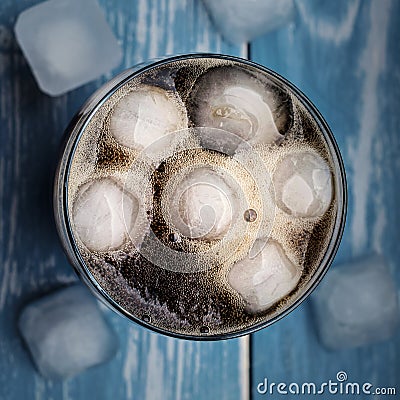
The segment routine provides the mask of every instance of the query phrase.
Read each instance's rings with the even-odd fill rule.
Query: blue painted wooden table
[[[398,288],[400,284],[399,210],[400,192],[398,188],[400,172],[400,0],[340,0],[334,1],[298,0],[296,20],[283,29],[266,35],[247,45],[231,46],[224,41],[212,26],[201,2],[194,0],[100,0],[108,22],[124,48],[124,62],[109,75],[61,97],[51,99],[39,91],[12,33],[12,27],[18,14],[39,0],[2,0],[0,4],[0,399],[197,399],[249,399],[268,398],[257,392],[257,384],[265,378],[275,382],[323,382],[335,378],[338,371],[344,370],[355,383],[369,381],[377,387],[396,387],[400,394],[400,334],[387,342],[352,350],[328,352],[320,345],[316,336],[309,304],[305,303],[280,322],[249,337],[214,343],[201,343],[178,340],[151,333],[106,311],[120,339],[120,351],[114,360],[61,383],[46,381],[36,372],[17,332],[16,320],[23,305],[40,295],[77,279],[64,256],[56,234],[52,218],[51,197],[52,180],[63,130],[77,109],[94,90],[116,73],[141,61],[167,54],[200,51],[221,52],[250,58],[277,71],[297,85],[317,106],[328,121],[340,146],[347,170],[349,187],[349,216],[337,263],[373,251],[386,253]],[[273,398],[291,398],[277,393]]]

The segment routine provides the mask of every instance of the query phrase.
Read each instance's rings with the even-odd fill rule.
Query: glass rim
[[[305,94],[292,83],[271,69],[252,61],[234,56],[215,53],[188,53],[146,62],[123,71],[101,86],[81,107],[65,131],[64,141],[55,178],[53,203],[55,217],[58,233],[68,258],[75,270],[94,295],[115,312],[152,331],[172,337],[191,340],[210,341],[234,338],[253,333],[276,322],[290,313],[304,301],[318,285],[328,270],[338,250],[344,229],[347,211],[347,184],[344,165],[336,140],[326,121],[316,107]],[[104,290],[94,277],[80,253],[72,231],[72,226],[68,212],[68,186],[71,164],[79,141],[89,122],[103,104],[120,88],[132,79],[156,67],[166,65],[176,61],[188,60],[195,58],[213,58],[231,61],[250,66],[272,77],[292,91],[311,115],[321,130],[333,161],[334,171],[335,192],[337,199],[337,211],[331,236],[323,257],[315,271],[292,304],[273,317],[269,319],[239,330],[218,334],[194,335],[176,332],[161,328],[146,322],[127,311]]]

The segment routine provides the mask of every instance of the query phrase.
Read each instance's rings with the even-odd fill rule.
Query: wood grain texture
[[[108,75],[64,96],[52,99],[40,92],[16,43],[12,31],[17,15],[25,9],[40,2],[36,0],[2,0],[0,4],[0,237],[0,399],[144,399],[148,400],[169,399],[246,399],[248,395],[248,340],[244,339],[213,343],[200,343],[170,339],[147,331],[107,311],[107,315],[118,334],[120,341],[120,350],[116,358],[107,364],[92,369],[62,383],[46,381],[36,372],[16,329],[17,317],[24,304],[56,288],[77,280],[61,249],[54,226],[51,201],[52,181],[63,131],[70,119],[87,97],[106,80],[116,73],[141,61],[167,54],[201,51],[221,52],[244,56],[243,48],[228,46],[213,29],[201,3],[193,0],[100,0],[106,17],[123,48],[124,58],[122,65]]]
[[[349,195],[348,219],[342,243],[334,265],[371,252],[386,254],[396,285],[400,288],[399,208],[400,144],[399,128],[400,124],[400,2],[387,0],[350,0],[330,1],[298,0],[297,5],[297,19],[288,27],[258,39],[251,44],[251,56],[253,60],[273,69],[296,84],[316,105],[329,123],[341,150],[347,172]],[[351,382],[370,382],[376,387],[397,387],[397,397],[400,392],[400,333],[388,341],[357,349],[329,352],[320,345],[315,333],[315,323],[308,301],[307,301],[282,321],[252,336],[252,387],[254,399],[268,397],[257,394],[256,387],[265,377],[274,382],[312,382],[319,383],[336,379],[337,371],[346,371]],[[276,394],[274,398],[310,398],[310,396],[285,396]],[[355,398],[385,398],[385,396],[360,396]],[[323,395],[324,399],[342,397]]]
[[[93,91],[114,74],[141,61],[164,55],[196,51],[210,51],[246,56],[244,48],[228,46],[213,29],[200,1],[191,0],[100,0],[101,6],[124,51],[123,64],[108,75],[62,97],[50,98],[40,93],[13,36],[12,28],[18,14],[39,0],[3,0],[0,4],[0,399],[183,399],[246,399],[248,395],[248,338],[212,343],[187,342],[153,334],[122,319],[109,311],[105,311],[120,338],[120,351],[114,360],[62,383],[45,381],[37,374],[16,330],[17,317],[24,304],[48,291],[77,280],[63,254],[54,227],[51,210],[51,188],[62,132],[77,109]],[[280,73],[298,86],[316,104],[331,126],[343,154],[349,182],[349,217],[342,244],[336,259],[337,263],[373,251],[383,252],[388,257],[392,272],[400,288],[399,210],[397,206],[400,200],[398,185],[400,170],[399,110],[400,106],[400,2],[393,0],[342,0],[336,1],[298,0],[298,18],[288,27],[258,39],[250,45],[252,59]],[[256,393],[256,384],[266,377],[275,382],[321,382],[335,378],[337,371],[345,370],[352,381],[362,382],[369,381],[378,386],[396,386],[400,393],[400,334],[390,341],[358,349],[329,353],[319,343],[315,333],[313,316],[307,301],[280,322],[252,336],[251,385],[254,399],[264,397]],[[277,395],[273,398],[292,398]]]

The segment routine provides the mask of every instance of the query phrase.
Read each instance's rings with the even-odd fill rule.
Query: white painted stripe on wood
[[[370,196],[371,178],[373,174],[373,154],[375,138],[379,135],[378,128],[378,123],[380,119],[378,98],[379,80],[386,67],[387,36],[391,5],[391,0],[384,0],[380,1],[372,1],[370,9],[370,27],[368,31],[367,42],[360,59],[359,74],[364,77],[361,95],[362,104],[359,119],[360,128],[357,137],[348,137],[348,154],[352,164],[352,170],[350,176],[350,183],[353,189],[354,207],[351,223],[352,243],[353,253],[357,255],[366,250],[367,240],[369,235],[367,223],[367,209]],[[381,215],[376,228],[378,235],[386,218]]]
[[[131,45],[135,47],[134,48],[135,62],[139,62],[144,61],[146,52],[145,49],[147,45],[148,19],[147,20],[148,8],[148,0],[139,0],[137,7],[137,17],[135,21],[130,21],[129,24],[135,24],[136,26],[134,41]],[[129,51],[125,52],[129,54]]]
[[[151,333],[149,337],[150,340],[148,344],[149,346],[147,363],[145,391],[145,399],[163,400],[164,396],[164,392],[170,382],[165,382],[164,377],[163,370],[168,367],[164,362],[164,355],[160,350],[158,345],[160,340],[166,340],[159,335]],[[145,344],[145,342],[141,344]]]
[[[239,339],[239,345],[240,349],[239,358],[240,373],[239,374],[241,382],[241,400],[250,400],[250,337],[251,336],[247,335]]]
[[[137,373],[138,363],[138,352],[137,345],[138,333],[137,328],[132,325],[128,327],[127,332],[126,338],[126,342],[123,348],[125,357],[122,369],[122,373],[124,380],[125,384],[126,394],[127,400],[132,399],[134,391],[133,384],[135,377],[139,374]]]

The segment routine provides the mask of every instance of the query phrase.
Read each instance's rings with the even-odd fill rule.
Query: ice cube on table
[[[88,249],[96,251],[105,251],[118,249],[124,244],[129,236],[132,232],[139,213],[139,201],[134,195],[125,191],[118,181],[111,178],[103,178],[90,181],[80,187],[76,199],[74,203],[72,216],[75,229],[81,241]]]
[[[281,246],[278,242],[271,239],[265,242],[266,239],[258,239],[247,257],[233,265],[228,275],[228,283],[245,299],[249,312],[259,312],[267,309],[291,292],[296,286],[300,278],[301,272],[288,258]]]
[[[318,333],[321,341],[327,348],[338,349],[362,346],[390,338],[400,326],[400,312],[397,292],[395,284],[385,260],[382,256],[376,255],[340,266],[331,270],[324,279],[318,289],[311,297]]]
[[[57,96],[97,78],[120,64],[122,57],[122,53],[118,43],[106,21],[102,11],[96,0],[49,0],[27,9],[20,14],[15,25],[15,32],[17,40],[32,70],[34,76],[41,90],[52,96]]]
[[[63,379],[77,374],[88,368],[110,360],[115,354],[118,348],[118,342],[114,332],[106,322],[98,307],[95,299],[86,288],[80,285],[73,285],[55,292],[27,305],[22,312],[19,319],[19,328],[32,356],[33,360],[41,374],[48,379]]]
[[[323,215],[330,206],[332,198],[332,180],[329,166],[325,160],[317,154],[310,151],[289,154],[281,161],[273,175],[273,181],[275,189],[277,204],[281,209],[290,215],[297,217],[318,217]]]
[[[249,0],[245,1],[241,0],[203,0],[204,3],[216,27],[227,40],[233,43],[238,43],[250,41],[256,37],[270,31],[278,28],[290,22],[294,17],[295,12],[293,0]]]

